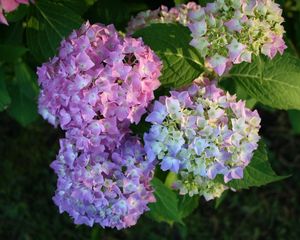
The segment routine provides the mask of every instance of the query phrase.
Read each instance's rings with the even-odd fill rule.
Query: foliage
[[[282,56],[277,56],[272,61],[262,56],[256,57],[251,64],[247,63],[243,63],[234,67],[226,77],[232,78],[240,86],[253,98],[265,105],[278,109],[300,109],[300,74],[299,76],[300,68],[300,62],[298,58],[286,53]]]

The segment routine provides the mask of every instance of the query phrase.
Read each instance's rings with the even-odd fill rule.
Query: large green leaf
[[[25,64],[21,62],[15,66],[15,73],[16,81],[13,85],[11,89],[10,93],[12,97],[12,101],[8,109],[9,114],[23,126],[25,126],[34,121],[38,117],[37,110],[37,98],[38,90],[35,75]]]
[[[35,73],[23,62],[19,62],[19,63],[15,65],[15,72],[16,80],[21,92],[29,98],[36,100],[39,91],[38,88],[37,81]]]
[[[27,29],[26,33],[27,37],[27,43],[29,47],[31,52],[40,63],[55,55],[58,47],[61,40],[69,34],[73,29],[77,29],[81,25],[83,21],[80,16],[68,8],[60,4],[55,3],[48,0],[39,1],[30,7],[33,7],[31,16],[27,23]]]
[[[114,24],[115,27],[120,30],[124,30],[130,18],[138,12],[145,10],[148,8],[147,4],[142,1],[136,0],[127,1],[121,0],[99,0],[89,9],[85,15],[90,21],[95,22],[100,22],[107,25],[110,24]]]
[[[278,176],[273,170],[268,160],[268,157],[266,148],[265,144],[262,140],[259,142],[259,146],[258,148],[255,152],[253,157],[249,165],[245,168],[244,172],[244,176],[243,179],[239,180],[233,180],[226,184],[228,186],[235,189],[247,189],[250,187],[257,187],[268,184],[269,183],[281,180],[287,177],[288,176]]]
[[[195,48],[189,45],[191,38],[189,29],[179,24],[152,24],[149,26],[139,30],[133,35],[136,37],[142,37],[143,41],[148,45],[156,52],[163,62],[163,70],[160,79],[163,86],[175,87],[179,87],[190,83],[203,72],[203,60]]]
[[[196,195],[192,197],[191,197],[188,195],[179,195],[178,209],[180,217],[181,218],[183,219],[184,218],[191,214],[198,206],[199,202],[199,197]],[[166,176],[164,185],[169,188],[171,189],[174,183],[177,179],[177,174],[173,172],[168,172],[167,177]]]
[[[8,109],[9,115],[17,121],[23,126],[25,127],[36,119],[38,115],[37,114],[37,102],[30,98],[29,98],[20,91],[20,89],[16,88],[15,90],[11,92],[12,100],[11,104]]]
[[[5,81],[5,77],[2,69],[0,69],[0,111],[2,111],[7,108],[8,105],[10,104],[11,100],[9,93],[8,93]]]
[[[53,0],[57,3],[59,3],[75,12],[76,13],[80,15],[81,15],[86,12],[91,5],[93,5],[96,0]]]
[[[15,62],[27,52],[27,49],[21,46],[8,44],[0,44],[0,61],[11,62]]]
[[[175,222],[182,222],[181,217],[181,215],[178,208],[178,198],[175,192],[174,192],[161,182],[158,178],[154,178],[152,181],[152,185],[154,189],[154,194],[157,202],[149,204],[150,211],[148,215],[149,216],[155,220],[159,222],[163,221],[172,224]]]
[[[180,197],[179,206],[179,210],[181,218],[184,218],[188,216],[198,207],[199,203],[199,197],[196,195],[192,197],[188,196],[190,195],[185,195]]]
[[[300,60],[286,52],[283,56],[278,55],[272,60],[262,56],[254,57],[252,63],[243,63],[234,66],[230,72],[225,76],[233,79],[240,86],[245,89],[250,96],[265,105],[279,109],[300,109]]]
[[[9,27],[3,26],[2,24],[3,30],[0,26],[0,31],[1,35],[0,39],[0,43],[5,45],[9,45],[20,46],[24,45],[23,41],[24,33],[25,28],[24,27],[22,22],[20,20],[19,22],[11,23],[9,23]],[[5,60],[6,61],[7,61],[6,57]],[[1,57],[3,58],[2,54]],[[9,58],[11,57],[9,56],[8,56]]]

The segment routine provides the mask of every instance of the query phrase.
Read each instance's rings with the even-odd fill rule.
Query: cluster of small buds
[[[243,178],[243,170],[249,163],[253,155],[253,151],[258,148],[260,122],[260,118],[257,111],[252,111],[245,107],[245,102],[241,101],[236,102],[236,97],[231,95],[216,87],[215,83],[205,79],[200,86],[194,84],[186,90],[180,91],[171,91],[171,97],[161,97],[159,101],[155,101],[152,111],[145,120],[153,124],[148,133],[144,133],[145,150],[150,161],[159,160],[161,169],[165,171],[169,170],[178,174],[178,179],[174,186],[175,188],[179,189],[181,194],[188,194],[191,196],[195,194],[203,195],[208,200],[218,196],[227,188],[214,180],[219,173],[224,176],[225,184],[233,179],[239,179]]]
[[[41,91],[39,101],[39,111],[42,116],[54,125],[60,124],[61,128],[65,130],[75,127],[80,127],[84,128],[96,119],[109,118],[115,118],[119,121],[128,121],[138,123],[141,117],[149,103],[154,97],[153,91],[159,87],[160,83],[158,79],[160,75],[161,66],[161,62],[155,54],[148,46],[144,45],[142,40],[128,37],[122,38],[115,29],[113,25],[106,26],[98,24],[92,25],[86,23],[78,31],[74,31],[67,39],[62,41],[59,51],[59,55],[38,69],[39,83],[41,87]]]
[[[188,25],[192,33],[193,38],[190,44],[199,50],[201,54],[206,60],[208,67],[213,68],[216,73],[220,75],[229,70],[233,64],[238,64],[242,62],[251,62],[252,54],[257,55],[261,53],[272,59],[278,52],[282,55],[286,47],[283,38],[284,30],[282,24],[284,20],[282,16],[282,11],[277,3],[272,0],[216,0],[215,2],[209,3],[203,8],[199,8],[194,11],[189,12],[189,18],[190,22]]]
[[[4,13],[8,13],[16,10],[20,4],[29,4],[29,0],[0,0],[0,23],[7,25],[8,25],[7,19],[5,18]]]
[[[119,36],[113,25],[106,26],[98,24],[92,25],[86,23],[79,30],[73,31],[67,39],[62,41],[58,56],[38,69],[39,82],[41,89],[39,100],[39,111],[42,116],[55,126],[59,125],[66,133],[66,138],[61,140],[60,144],[61,148],[56,160],[50,165],[58,175],[57,191],[53,199],[58,206],[61,212],[67,211],[74,220],[75,224],[85,224],[91,226],[95,223],[99,224],[103,227],[115,227],[119,229],[134,225],[142,213],[148,209],[146,204],[155,201],[150,184],[154,169],[154,164],[150,161],[146,160],[143,148],[137,138],[130,136],[130,124],[139,122],[150,102],[154,97],[153,91],[159,87],[160,83],[158,79],[162,65],[160,60],[150,48],[144,45],[141,39]]]
[[[188,19],[188,15],[190,11],[199,9],[201,7],[200,6],[193,2],[189,2],[188,4],[181,4],[175,7],[169,9],[165,6],[162,5],[161,7],[155,10],[149,10],[142,12],[138,13],[137,16],[131,18],[131,19],[128,24],[127,31],[126,31],[128,35],[131,35],[136,31],[150,25],[150,24],[155,23],[172,23],[177,22],[184,25],[187,25],[189,21]]]
[[[150,186],[150,181],[152,177],[154,167],[153,163],[145,159],[144,149],[140,143],[136,138],[128,136],[114,152],[89,153],[78,151],[74,143],[68,139],[60,139],[60,145],[61,149],[55,161],[51,165],[58,176],[58,181],[56,193],[52,200],[59,206],[60,213],[67,212],[74,220],[75,224],[85,224],[89,226],[93,226],[93,224],[99,224],[103,227],[110,227],[120,229],[135,225],[139,217],[148,209],[147,204],[155,201],[152,188]]]

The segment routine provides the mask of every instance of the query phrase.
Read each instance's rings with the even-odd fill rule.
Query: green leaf
[[[20,88],[20,91],[29,98],[36,100],[37,96],[39,91],[37,83],[36,75],[25,63],[21,62],[15,65],[15,72],[17,83]]]
[[[300,134],[300,111],[298,110],[289,110],[288,113],[291,125],[292,125],[293,132],[296,134]]]
[[[180,197],[179,208],[179,210],[181,218],[184,218],[188,216],[198,207],[199,203],[199,197],[196,195],[192,197],[188,196],[189,195],[185,195]]]
[[[80,16],[68,8],[60,4],[55,3],[48,0],[39,1],[30,7],[33,7],[31,16],[27,23],[27,29],[26,33],[27,39],[27,43],[31,52],[38,61],[42,62],[55,55],[60,42],[65,37],[74,29],[79,28],[83,21]]]
[[[160,80],[163,86],[174,87],[180,87],[190,83],[203,72],[203,60],[202,58],[196,49],[189,45],[191,38],[189,29],[179,24],[153,24],[145,28],[139,30],[133,35],[136,37],[142,37],[143,41],[148,45],[156,52],[163,62],[163,68]]]
[[[93,5],[96,0],[55,0],[56,3],[59,3],[64,6],[68,8],[78,14],[81,15],[86,12],[88,8],[92,5]]]
[[[181,217],[181,215],[178,208],[178,199],[176,193],[174,192],[162,183],[158,178],[154,178],[151,183],[154,189],[154,194],[156,199],[156,203],[150,203],[149,205],[150,211],[148,214],[151,218],[159,222],[163,221],[172,224],[175,222],[182,222]]]
[[[141,1],[133,0],[129,1],[119,0],[100,0],[95,3],[88,11],[85,15],[93,22],[100,22],[107,25],[110,24],[114,24],[117,29],[122,30],[125,28],[132,15],[134,15],[138,12],[145,10],[149,7]]]
[[[3,44],[9,45],[20,46],[24,44],[23,41],[24,31],[25,29],[21,22],[16,22],[14,23],[9,23],[9,27],[4,26],[6,27],[4,29],[0,29],[1,34],[0,43]],[[1,57],[2,55],[2,54],[0,55]]]
[[[242,63],[238,65],[235,65],[226,77],[232,78],[238,85],[245,89],[250,96],[265,105],[279,109],[300,109],[300,60],[297,58],[286,53],[283,56],[277,55],[272,61],[264,56],[254,57],[252,63]]]
[[[219,87],[220,87],[226,91],[233,95],[235,94],[236,95],[238,100],[242,100],[246,101],[246,107],[250,108],[251,110],[257,104],[257,100],[249,96],[249,95],[246,90],[236,83],[236,82],[229,78],[225,78],[220,82],[219,83]]]
[[[249,96],[246,90],[239,85],[237,85],[236,90],[236,95],[238,99],[241,99],[246,101],[246,107],[250,108],[248,109],[253,109],[255,106],[257,102],[257,100],[253,98],[249,97]]]
[[[21,46],[8,44],[0,44],[0,61],[9,62],[15,62],[27,52],[27,48]]]
[[[237,190],[240,189],[247,189],[250,187],[258,187],[270,183],[281,180],[286,178],[288,176],[278,176],[273,170],[268,160],[268,157],[265,143],[261,140],[259,143],[259,147],[258,148],[255,152],[253,157],[249,165],[246,167],[244,171],[244,175],[243,179],[239,180],[233,180],[226,184],[228,186]]]
[[[17,121],[23,126],[25,127],[26,126],[35,120],[36,120],[37,116],[37,102],[32,99],[29,98],[25,95],[18,88],[11,92],[12,100],[10,107],[9,105],[8,111],[9,115]]]
[[[179,198],[178,209],[181,220],[182,219],[186,217],[192,213],[198,206],[199,202],[199,198],[200,197],[196,196],[191,197],[187,195],[179,196]],[[165,180],[165,186],[171,189],[173,185],[173,184],[177,179],[177,174],[173,172],[169,172]]]
[[[183,4],[189,1],[187,0],[174,0],[174,4],[176,5]]]
[[[10,103],[11,103],[11,99],[6,86],[4,73],[2,69],[0,69],[0,111],[1,111],[5,110]]]
[[[10,93],[12,97],[12,102],[8,109],[9,115],[19,122],[22,126],[26,126],[35,120],[38,116],[37,111],[37,98],[38,90],[36,82],[35,75],[25,64],[21,62],[15,66],[16,83],[12,87]]]

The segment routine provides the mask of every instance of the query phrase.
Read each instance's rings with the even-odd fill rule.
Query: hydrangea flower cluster
[[[189,12],[193,10],[196,10],[200,8],[200,6],[193,2],[189,2],[188,4],[182,4],[178,5],[175,7],[168,9],[168,7],[162,5],[161,7],[155,10],[149,10],[138,13],[137,16],[131,18],[129,22],[126,30],[128,35],[132,35],[134,32],[147,26],[148,26],[153,23],[172,23],[177,22],[184,25],[187,25],[189,21],[188,16]]]
[[[53,125],[60,124],[61,128],[65,130],[75,127],[79,127],[84,128],[96,119],[109,118],[116,119],[116,121],[128,121],[138,123],[141,117],[149,103],[154,97],[153,91],[159,87],[160,83],[158,79],[160,75],[161,63],[157,56],[148,46],[144,45],[142,40],[128,37],[121,38],[113,25],[106,26],[98,24],[92,25],[86,23],[78,31],[74,31],[67,39],[62,41],[59,51],[59,55],[38,69],[39,83],[42,89],[39,100],[39,113]]]
[[[261,53],[272,59],[278,52],[282,55],[286,47],[283,38],[284,30],[282,24],[284,20],[282,16],[282,11],[279,6],[272,0],[216,0],[215,2],[209,3],[203,8],[199,8],[189,13],[189,18],[191,22],[188,25],[192,33],[193,39],[190,44],[199,50],[201,54],[206,60],[209,67],[213,68],[218,75],[222,75],[225,71],[229,70],[232,64],[238,64],[242,62],[251,62],[252,54],[257,55]]]
[[[86,23],[78,31],[73,31],[67,39],[62,41],[58,56],[53,58],[38,69],[39,82],[41,89],[39,100],[39,111],[42,116],[55,126],[59,125],[66,133],[66,138],[60,141],[60,150],[57,158],[51,165],[58,175],[58,181],[56,194],[53,199],[58,206],[61,213],[65,211],[74,218],[75,224],[85,224],[92,226],[95,222],[103,227],[115,227],[119,229],[134,225],[141,214],[148,209],[146,204],[155,200],[149,183],[153,176],[154,166],[152,161],[146,160],[144,150],[138,138],[130,136],[130,123],[138,123],[141,117],[146,111],[145,109],[154,97],[153,91],[161,85],[158,79],[160,75],[161,62],[152,50],[139,39],[119,36],[113,25],[106,26],[98,24],[92,25]]]
[[[29,0],[0,0],[0,23],[7,25],[8,25],[8,23],[4,15],[4,13],[8,13],[13,11],[17,9],[17,7],[21,4],[29,4]]]
[[[135,225],[138,219],[143,212],[148,209],[147,204],[155,201],[149,181],[152,177],[154,166],[152,162],[144,160],[144,150],[137,138],[127,136],[125,141],[122,142],[120,147],[113,152],[90,152],[90,153],[78,151],[74,143],[68,139],[61,139],[60,144],[61,148],[56,160],[51,165],[58,176],[58,181],[56,193],[53,199],[58,206],[61,213],[65,211],[74,219],[75,224],[85,224],[91,226],[95,223],[99,224],[103,227],[115,227],[119,229]]]
[[[278,52],[282,55],[286,47],[283,38],[284,30],[282,24],[284,20],[282,16],[282,11],[276,3],[272,0],[248,0],[244,1],[238,0],[216,0],[215,2],[206,4],[206,7],[201,7],[193,2],[176,6],[168,11],[168,7],[162,6],[154,11],[148,10],[140,13],[128,23],[127,33],[130,35],[136,31],[153,23],[171,23],[178,22],[190,28],[193,39],[190,44],[199,50],[202,56],[206,59],[206,63],[209,68],[213,68],[218,75],[222,75],[234,64],[238,64],[242,62],[251,62],[252,54],[257,55],[261,53],[272,59]]]
[[[236,97],[231,95],[216,87],[215,83],[204,80],[201,86],[194,84],[186,90],[178,91],[171,91],[171,97],[161,97],[159,101],[155,101],[152,111],[145,120],[153,124],[148,133],[144,133],[145,150],[150,161],[157,159],[159,160],[161,169],[165,171],[169,170],[178,174],[178,179],[173,186],[180,190],[180,194],[188,194],[191,196],[197,194],[202,195],[208,200],[220,196],[222,192],[227,188],[216,180],[216,176],[219,174],[223,175],[225,184],[233,179],[239,179],[243,178],[243,170],[249,163],[253,155],[253,151],[258,148],[260,122],[260,118],[257,111],[252,111],[245,107],[245,102],[241,101],[236,102]]]

